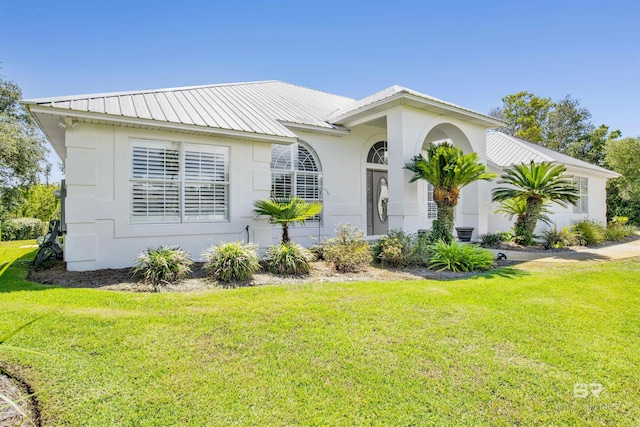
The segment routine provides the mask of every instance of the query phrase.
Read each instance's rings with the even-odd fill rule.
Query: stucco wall
[[[551,227],[539,221],[539,223],[535,233],[539,235],[544,231],[553,227],[553,223],[559,229],[576,221],[584,219],[589,219],[597,221],[602,224],[606,224],[606,178],[591,173],[585,170],[569,167],[567,167],[567,174],[588,178],[588,213],[582,214],[574,213],[572,204],[566,208],[556,204],[549,206],[552,213],[548,215],[552,223]],[[509,220],[501,214],[489,214],[489,232],[508,231],[512,229],[515,220]],[[504,171],[494,167],[490,167],[491,171],[501,175]],[[490,183],[491,190],[498,186],[496,180]],[[498,207],[499,203],[492,203],[490,210],[492,211]]]

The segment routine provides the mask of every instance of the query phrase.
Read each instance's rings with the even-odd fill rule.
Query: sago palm
[[[522,243],[527,245],[532,244],[535,229],[545,203],[557,203],[566,208],[570,204],[576,205],[579,196],[577,188],[570,175],[565,174],[566,169],[565,165],[548,162],[542,162],[538,164],[532,162],[528,165],[524,163],[507,168],[498,183],[510,185],[507,187],[498,187],[493,190],[492,195],[493,201],[502,202],[511,199],[522,199],[526,201],[526,212],[520,226],[516,228],[516,238]]]
[[[296,223],[304,224],[307,219],[319,214],[322,210],[322,204],[319,202],[308,202],[299,197],[293,196],[291,197],[272,197],[268,199],[258,200],[254,202],[254,211],[258,217],[268,217],[269,222],[273,224],[280,224],[282,227],[282,243],[286,243],[290,241],[289,234],[289,224]]]
[[[438,209],[437,218],[446,229],[453,233],[454,209],[458,202],[460,191],[463,187],[479,180],[490,180],[498,176],[486,170],[486,166],[478,161],[478,154],[474,152],[465,155],[461,149],[448,143],[436,145],[431,145],[427,151],[427,158],[420,155],[414,157],[412,162],[406,164],[404,168],[414,173],[414,175],[409,182],[414,182],[421,179],[425,180],[433,185],[433,199]]]
[[[516,228],[524,222],[527,210],[527,204],[526,199],[520,198],[516,198],[514,199],[508,199],[500,203],[500,205],[491,213],[497,214],[501,214],[510,220],[516,217]],[[541,221],[548,225],[552,224],[551,219],[546,215],[552,212],[548,208],[548,204],[543,204],[540,211],[539,221]]]

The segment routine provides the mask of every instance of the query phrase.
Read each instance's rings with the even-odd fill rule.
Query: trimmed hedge
[[[14,219],[10,219],[2,222],[2,235],[1,237],[2,241],[17,240],[27,240],[34,239],[44,234],[45,230],[45,223],[39,219],[33,218],[18,218]]]

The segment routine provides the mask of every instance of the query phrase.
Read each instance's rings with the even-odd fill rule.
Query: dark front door
[[[388,233],[388,227],[387,208],[389,196],[388,181],[388,176],[386,171],[367,170],[367,235],[383,235]]]

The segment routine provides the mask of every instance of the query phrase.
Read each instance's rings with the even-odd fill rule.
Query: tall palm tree
[[[448,232],[453,233],[454,217],[454,209],[458,202],[461,189],[467,185],[479,180],[493,180],[497,175],[487,171],[486,166],[478,161],[478,154],[474,152],[465,155],[461,149],[448,143],[444,143],[437,145],[431,145],[427,151],[427,158],[420,155],[413,157],[412,162],[405,164],[405,168],[415,174],[409,182],[414,182],[420,179],[426,180],[433,185],[433,199],[438,209],[437,218]]]
[[[570,175],[564,174],[566,167],[561,164],[556,164],[549,162],[542,162],[537,164],[532,161],[529,165],[524,163],[507,168],[498,183],[507,184],[511,187],[498,187],[493,190],[492,195],[493,201],[502,202],[511,199],[521,199],[526,201],[526,211],[521,223],[516,223],[516,238],[521,244],[529,245],[533,243],[534,232],[538,221],[544,208],[545,202],[557,203],[564,207],[577,203],[579,196],[577,188]]]
[[[268,199],[258,200],[254,202],[254,211],[258,217],[266,216],[271,224],[280,224],[282,227],[282,243],[287,243],[290,241],[289,234],[289,224],[296,223],[304,224],[307,219],[319,214],[322,210],[322,204],[319,202],[308,202],[299,197],[293,196],[286,197],[272,197]]]

